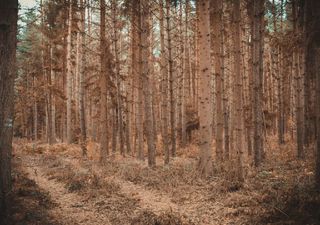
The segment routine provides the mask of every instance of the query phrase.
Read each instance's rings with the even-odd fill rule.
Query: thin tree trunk
[[[80,43],[79,54],[80,58],[79,60],[80,64],[79,73],[79,80],[80,84],[79,89],[79,110],[80,120],[81,140],[82,155],[85,156],[87,155],[86,141],[87,137],[86,127],[85,112],[85,73],[86,56],[85,51],[86,40],[85,29],[85,0],[80,0],[81,14],[80,35],[81,45]]]
[[[173,59],[172,56],[171,30],[170,21],[170,0],[166,0],[166,16],[167,28],[166,26],[167,32],[168,50],[168,54],[169,74],[169,82],[170,102],[170,118],[171,138],[171,153],[172,157],[175,157],[176,151],[176,142],[175,125],[176,121],[175,120],[175,107],[174,90],[174,86],[173,88],[174,82]]]
[[[67,112],[66,118],[67,122],[66,125],[67,143],[70,144],[72,143],[72,92],[72,57],[71,59],[72,51],[72,21],[73,9],[72,11],[73,5],[73,0],[69,0],[69,16],[68,26],[67,47],[67,96]]]
[[[108,113],[107,104],[107,93],[108,95],[107,87],[108,83],[107,82],[107,65],[108,61],[106,57],[110,57],[108,50],[109,50],[109,46],[106,39],[105,28],[106,30],[105,18],[106,8],[105,4],[105,0],[100,0],[100,51],[101,49],[100,58],[101,67],[100,70],[100,108],[101,106],[100,118],[100,162],[104,163],[106,159],[109,154],[108,141],[108,132],[107,128],[108,124],[107,111]]]

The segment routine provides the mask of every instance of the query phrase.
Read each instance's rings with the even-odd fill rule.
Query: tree
[[[211,119],[212,111],[212,98],[210,89],[211,87],[211,77],[210,52],[206,49],[210,49],[210,28],[209,21],[210,17],[209,12],[209,1],[204,0],[200,0],[198,4],[199,10],[198,9],[199,29],[198,33],[199,39],[199,58],[200,82],[199,86],[200,90],[199,97],[199,106],[200,128],[200,136],[199,140],[200,154],[199,168],[200,172],[203,176],[209,175],[212,167],[212,153],[211,149],[212,145],[212,117]]]
[[[149,53],[150,47],[149,49],[150,21],[149,2],[146,0],[141,0],[141,36],[140,40],[141,56],[141,62],[142,68],[141,72],[144,98],[145,100],[144,104],[145,108],[145,124],[146,134],[148,149],[148,164],[151,168],[156,165],[155,156],[155,148],[153,127],[152,114],[152,104],[151,81],[151,75],[149,71],[149,64],[148,60],[150,52]]]
[[[234,146],[233,150],[236,155],[235,161],[237,166],[235,168],[238,181],[241,182],[244,180],[243,165],[243,150],[244,144],[243,124],[242,91],[243,87],[241,73],[241,63],[240,34],[240,0],[235,0],[233,3],[233,8],[234,30],[233,35],[234,47],[234,105],[235,114],[234,123]]]
[[[216,94],[216,111],[217,119],[216,117],[217,122],[216,123],[217,127],[216,136],[216,153],[218,161],[222,161],[223,155],[223,121],[222,100],[223,102],[222,94],[223,96],[222,89],[222,82],[224,73],[223,69],[224,65],[223,54],[224,54],[223,49],[223,22],[222,18],[223,10],[223,0],[215,0],[213,5],[214,13],[212,20],[213,22],[212,27],[213,25],[214,45],[213,43],[214,51],[215,62],[214,66],[215,70]]]
[[[72,92],[72,55],[72,35],[73,15],[73,0],[69,0],[69,9],[68,26],[67,47],[67,79],[66,77],[67,85],[67,102],[66,106],[67,110],[66,114],[67,126],[67,131],[66,129],[67,137],[67,143],[70,144],[72,143]]]
[[[161,103],[162,113],[162,134],[163,150],[165,157],[165,161],[164,159],[165,164],[168,164],[170,159],[170,150],[168,144],[168,117],[167,119],[168,111],[167,103],[168,97],[168,74],[167,65],[165,46],[164,17],[163,0],[160,0],[159,8],[160,14],[160,37],[161,59],[160,65],[161,79],[161,89],[162,99]]]
[[[0,86],[0,221],[6,212],[7,200],[7,196],[11,188],[11,159],[12,143],[14,110],[14,81],[16,74],[16,57],[17,29],[18,7],[18,0],[4,0],[0,2],[0,81],[1,79]]]
[[[107,87],[108,83],[107,78],[107,64],[110,57],[109,49],[109,45],[106,39],[105,28],[106,30],[105,19],[105,15],[106,11],[105,0],[100,0],[100,51],[101,49],[100,58],[100,105],[101,109],[100,116],[100,124],[101,128],[100,135],[100,162],[104,162],[106,158],[109,153],[108,142],[108,136],[107,123],[108,119],[107,114],[107,102],[108,92]]]
[[[172,47],[171,33],[170,18],[170,12],[171,8],[170,6],[171,2],[170,0],[166,0],[166,25],[167,37],[168,55],[169,75],[169,81],[170,109],[170,113],[171,143],[171,155],[174,157],[176,153],[176,132],[175,125],[176,121],[175,120],[176,112],[175,108],[174,87],[174,75],[173,66]]]
[[[87,134],[86,130],[85,109],[85,76],[84,78],[85,72],[85,65],[86,61],[85,48],[86,44],[85,23],[85,6],[84,1],[86,0],[80,0],[80,7],[81,13],[80,11],[81,16],[80,23],[80,38],[81,42],[79,50],[80,59],[79,60],[80,64],[79,75],[79,80],[80,84],[79,91],[79,109],[80,121],[81,137],[81,141],[82,153],[85,157],[87,154],[86,144]]]
[[[254,85],[254,101],[253,108],[254,130],[254,158],[255,166],[259,166],[261,162],[262,158],[263,150],[263,116],[262,118],[263,112],[263,80],[263,35],[264,29],[263,25],[264,21],[264,0],[257,0],[253,1],[254,7],[253,5],[254,10],[253,29],[253,67],[254,77],[253,81]]]

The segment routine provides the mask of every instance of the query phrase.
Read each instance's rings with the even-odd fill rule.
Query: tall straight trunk
[[[253,32],[253,66],[254,80],[253,78],[254,86],[254,100],[253,109],[254,131],[254,158],[255,166],[259,166],[261,164],[263,149],[263,88],[263,37],[262,33],[264,32],[262,17],[264,17],[264,0],[255,0],[253,4],[254,4]]]
[[[140,131],[137,131],[137,110],[137,105],[135,101],[137,98],[137,88],[139,84],[138,73],[138,51],[139,51],[137,43],[138,43],[138,27],[139,21],[137,5],[138,4],[136,1],[132,1],[131,10],[132,15],[131,24],[131,64],[132,86],[132,102],[131,106],[132,112],[132,126],[133,133],[132,131],[133,137],[133,148],[132,155],[136,153],[137,133]]]
[[[185,5],[185,26],[183,43],[184,65],[183,69],[184,71],[182,81],[183,92],[182,97],[182,111],[181,126],[182,124],[181,131],[181,144],[183,148],[187,143],[186,125],[187,121],[186,108],[187,104],[190,104],[190,74],[191,70],[190,65],[190,58],[189,60],[190,55],[189,48],[188,43],[189,45],[188,28],[189,6],[189,2],[190,1],[186,0]]]
[[[174,157],[176,153],[176,142],[175,125],[176,121],[175,120],[175,109],[174,88],[174,74],[173,67],[172,46],[171,34],[170,13],[170,4],[171,4],[170,0],[166,0],[166,16],[167,28],[166,26],[167,34],[168,55],[169,73],[169,82],[170,102],[170,116],[171,140],[171,155]]]
[[[55,143],[56,141],[56,105],[55,107],[56,101],[54,94],[51,92],[51,123],[52,129],[51,133],[52,137],[52,142]],[[50,58],[51,66],[50,64],[51,70],[51,84],[54,88],[56,84],[56,74],[54,60],[54,53],[55,45],[52,45],[50,49]]]
[[[150,13],[149,4],[148,0],[141,0],[141,37],[140,41],[141,55],[142,62],[141,60],[142,69],[141,73],[143,84],[143,91],[145,102],[144,101],[145,111],[145,124],[146,134],[148,149],[148,165],[153,168],[156,164],[155,157],[155,148],[153,127],[152,114],[152,104],[151,81],[151,75],[149,72],[149,60],[148,60],[150,52],[149,44],[150,28]]]
[[[304,37],[305,59],[305,68],[307,79],[314,77],[315,81],[315,93],[314,104],[316,129],[315,162],[316,160],[315,171],[315,179],[316,185],[319,190],[320,186],[320,38],[320,1],[316,0],[310,0],[305,2],[304,9],[304,16],[305,22],[304,26],[305,28]],[[306,127],[310,129],[314,129],[310,127]],[[310,90],[311,92],[311,88],[309,85]],[[304,102],[307,104],[309,102]]]
[[[18,0],[4,0],[0,2],[0,81],[1,79],[0,86],[0,222],[7,213],[6,207],[8,203],[7,197],[11,189],[11,160],[13,127],[14,107],[14,81],[16,74],[16,47],[17,37],[16,39],[17,31],[18,7]]]
[[[218,161],[222,161],[223,157],[223,123],[222,98],[222,90],[223,70],[224,64],[222,55],[225,54],[221,51],[223,50],[222,44],[223,46],[223,22],[222,18],[223,8],[223,0],[215,0],[214,12],[213,17],[213,22],[212,27],[213,25],[214,43],[214,55],[215,59],[214,61],[215,73],[216,79],[215,77],[216,87],[216,117],[217,115],[216,122],[217,126],[216,137],[216,156]]]
[[[100,115],[100,162],[104,163],[106,159],[109,154],[108,141],[108,132],[107,128],[108,124],[107,112],[107,99],[108,95],[107,86],[107,65],[108,61],[106,57],[111,57],[108,54],[109,46],[107,42],[106,37],[105,31],[106,27],[105,19],[106,9],[105,0],[100,0],[100,52],[101,50],[100,57],[100,64],[101,62],[100,69],[100,106],[101,108]]]
[[[279,144],[284,144],[285,142],[284,138],[285,126],[284,104],[284,99],[283,82],[282,66],[283,66],[281,62],[282,58],[282,52],[281,54],[282,48],[279,46],[277,49],[277,60],[278,84],[278,110],[279,108],[278,117],[278,140]]]
[[[35,92],[36,86],[36,78],[34,75],[33,80],[33,139],[36,143],[38,140],[38,109],[37,100]]]
[[[210,51],[207,50],[210,49],[210,26],[209,22],[210,20],[209,9],[210,5],[208,0],[200,0],[197,6],[199,7],[197,16],[199,20],[199,29],[198,33],[199,43],[199,76],[200,80],[199,87],[199,106],[200,128],[199,127],[200,135],[199,139],[200,155],[199,168],[200,172],[203,176],[207,176],[211,173],[212,165],[212,123],[212,98],[210,88],[211,90],[211,68]]]
[[[86,141],[87,137],[86,129],[85,110],[85,73],[86,56],[85,51],[86,40],[85,29],[85,0],[80,0],[81,15],[80,26],[80,42],[79,55],[80,59],[79,60],[80,64],[79,73],[79,83],[80,81],[79,90],[79,107],[80,125],[81,137],[80,139],[82,151],[82,155],[85,156],[87,155]]]
[[[142,41],[141,40],[141,21],[142,23],[141,14],[141,0],[134,1],[137,8],[137,12],[138,20],[137,18],[138,24],[137,22],[138,28],[138,40],[137,44],[138,52],[138,60],[139,64],[138,69],[138,75],[137,80],[138,92],[137,117],[137,131],[138,147],[137,158],[141,160],[144,160],[144,139],[143,137],[144,133],[143,112],[144,111],[143,106],[143,87],[142,74],[141,76],[142,70],[142,49],[140,45]]]
[[[69,9],[68,26],[67,47],[67,77],[66,81],[67,85],[67,103],[66,108],[67,106],[66,119],[67,120],[66,127],[67,143],[70,144],[72,143],[72,92],[72,57],[71,59],[72,51],[72,33],[73,9],[72,11],[73,5],[73,0],[69,0]]]
[[[242,101],[243,103],[242,95],[242,91],[243,87],[241,73],[241,63],[240,34],[240,0],[236,0],[233,2],[234,24],[234,35],[233,39],[234,43],[234,71],[235,75],[234,80],[234,106],[235,114],[233,122],[234,122],[234,140],[233,151],[236,155],[236,171],[237,179],[240,183],[244,180],[243,165],[243,151],[244,145],[243,122],[243,114]]]
[[[118,33],[118,29],[117,10],[117,0],[113,0],[112,3],[112,14],[113,26],[114,46],[115,59],[116,69],[116,76],[117,96],[117,104],[118,108],[117,112],[118,122],[118,129],[120,152],[123,155],[125,155],[124,146],[123,124],[122,117],[122,111],[123,111],[121,95],[121,88],[120,65],[119,56],[120,52],[119,47],[119,41],[120,37]]]
[[[163,0],[160,0],[160,8],[159,6],[160,14],[160,37],[161,59],[161,66],[160,70],[161,74],[161,95],[162,99],[161,102],[162,114],[161,112],[162,118],[162,133],[163,151],[165,155],[165,161],[164,159],[165,165],[169,163],[170,156],[170,152],[168,144],[168,120],[167,116],[168,108],[167,104],[168,98],[168,77],[167,62],[165,52],[165,46],[164,17]]]

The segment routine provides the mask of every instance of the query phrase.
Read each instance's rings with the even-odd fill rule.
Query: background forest
[[[37,161],[41,162],[35,171],[43,170],[43,176],[52,175],[74,191],[83,190],[85,181],[94,186],[105,186],[103,177],[107,174],[123,179],[116,188],[126,193],[131,190],[142,191],[136,186],[128,186],[127,181],[156,190],[170,193],[169,200],[160,199],[175,213],[161,217],[151,206],[151,211],[158,216],[120,216],[110,222],[114,224],[124,221],[129,224],[185,224],[182,214],[186,212],[189,224],[224,224],[234,221],[245,224],[277,224],[301,224],[306,221],[310,224],[318,224],[319,217],[320,155],[319,129],[320,125],[320,39],[320,3],[315,0],[137,0],[40,0],[34,8],[25,9],[19,18],[17,54],[18,71],[15,81],[15,108],[13,133],[17,141],[14,154],[41,154],[40,158],[22,158],[28,163]],[[86,168],[90,177],[79,178],[77,173],[60,175],[50,163],[69,166],[75,169]],[[234,214],[220,214],[210,209],[211,204],[217,204],[219,193],[225,193],[220,201],[223,206],[235,209]],[[171,221],[177,218],[175,222],[152,223],[149,217]],[[141,199],[156,201],[146,193]],[[191,204],[188,209],[178,210],[183,204]],[[210,203],[210,195],[215,195],[215,203]],[[265,217],[257,219],[260,211]],[[203,197],[203,203],[194,203]],[[124,213],[117,207],[117,213]],[[202,212],[201,207],[208,208]]]

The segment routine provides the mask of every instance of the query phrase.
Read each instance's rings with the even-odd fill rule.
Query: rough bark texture
[[[252,4],[254,4],[253,33],[253,72],[254,80],[253,78],[254,88],[253,118],[254,122],[254,158],[255,166],[259,166],[261,162],[262,158],[263,146],[263,116],[262,118],[263,112],[263,34],[262,36],[263,30],[263,21],[262,19],[264,15],[264,0],[257,0]]]
[[[222,52],[223,48],[223,23],[222,19],[223,1],[221,0],[215,0],[214,2],[213,25],[212,23],[213,28],[214,42],[214,53],[215,61],[214,59],[215,74],[216,96],[216,135],[216,156],[218,161],[222,161],[223,155],[223,125],[222,96],[222,91],[223,69],[223,59],[222,55],[225,54]]]
[[[149,4],[147,0],[141,0],[141,40],[140,47],[141,45],[142,62],[141,60],[142,68],[141,74],[143,83],[143,91],[145,102],[144,101],[145,111],[145,124],[146,134],[148,149],[148,165],[151,167],[155,166],[156,163],[155,158],[155,145],[154,140],[155,140],[154,136],[152,116],[152,103],[151,80],[151,75],[149,71],[149,65],[148,60],[150,52],[149,44],[150,26],[150,19]]]
[[[165,49],[164,18],[163,2],[164,1],[160,0],[160,9],[159,7],[160,13],[160,36],[161,58],[161,69],[160,67],[161,74],[161,78],[162,78],[161,82],[162,104],[162,114],[161,112],[162,118],[162,134],[163,150],[165,157],[165,164],[169,163],[170,156],[170,152],[168,144],[168,108],[167,104],[168,98],[168,77],[167,62],[165,53]]]
[[[100,47],[101,51],[100,56],[100,61],[101,65],[100,72],[100,105],[101,109],[100,116],[100,124],[101,128],[100,133],[100,162],[104,162],[109,153],[108,144],[108,133],[107,127],[108,123],[107,116],[107,93],[108,95],[107,88],[107,63],[108,61],[106,57],[108,57],[109,46],[106,39],[105,30],[106,27],[105,22],[105,15],[106,11],[105,0],[100,0]]]
[[[316,184],[319,189],[320,185],[320,125],[320,1],[316,0],[305,1],[305,47],[306,76],[315,78],[316,82],[315,105],[317,134],[316,132],[316,169],[315,178]],[[306,128],[312,129],[310,126]]]
[[[81,145],[83,157],[87,155],[86,143],[87,135],[86,130],[85,109],[85,103],[84,105],[85,97],[85,62],[86,64],[85,55],[85,45],[86,41],[85,36],[86,38],[85,31],[85,7],[84,0],[80,0],[81,7],[81,26],[80,24],[81,34],[80,38],[81,42],[79,55],[80,53],[80,64],[79,79],[80,83],[79,92],[79,110],[80,120],[81,140]]]
[[[18,7],[18,0],[4,0],[0,2],[0,221],[2,221],[2,217],[6,214],[6,207],[8,203],[6,200],[11,188],[11,163],[12,141],[13,125],[14,81],[16,73],[16,39],[17,29]]]
[[[199,74],[200,78],[199,89],[199,105],[200,127],[199,129],[200,133],[199,139],[200,155],[199,168],[200,172],[203,176],[207,176],[210,174],[212,166],[212,142],[212,105],[211,86],[210,51],[207,50],[210,49],[210,27],[209,22],[210,18],[209,13],[209,1],[205,0],[200,0],[198,4],[199,10],[198,9],[199,14],[197,15],[199,20],[199,34],[198,32],[199,40]]]
[[[72,53],[72,17],[73,12],[72,7],[72,0],[70,0],[69,7],[69,16],[68,27],[67,48],[67,103],[66,107],[67,109],[66,116],[67,124],[66,122],[67,128],[66,126],[67,143],[70,144],[72,143],[72,116],[72,61],[71,57]]]
[[[234,35],[233,39],[234,43],[234,71],[235,75],[234,80],[234,106],[235,114],[233,122],[234,122],[234,138],[233,153],[235,153],[236,159],[235,157],[236,167],[236,173],[238,181],[241,182],[244,180],[243,173],[243,150],[244,146],[243,121],[243,111],[242,89],[243,89],[241,73],[241,60],[240,37],[240,0],[236,0],[233,2],[234,24]]]
[[[166,16],[167,28],[166,26],[167,32],[168,50],[169,78],[169,82],[170,102],[170,117],[171,137],[171,155],[174,157],[176,153],[176,135],[175,128],[176,120],[175,116],[176,116],[174,92],[174,71],[173,67],[172,48],[171,32],[170,17],[170,4],[171,4],[170,0],[166,0]]]

